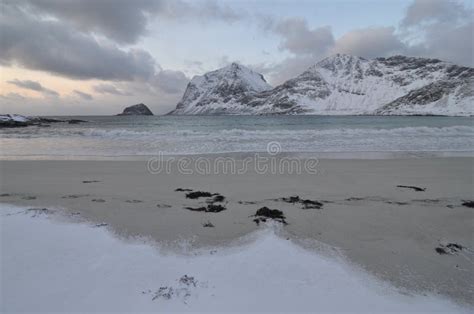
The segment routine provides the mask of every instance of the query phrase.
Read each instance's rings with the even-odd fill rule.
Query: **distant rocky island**
[[[274,88],[267,83],[263,75],[237,63],[193,78],[189,83],[181,100],[170,114],[185,115],[246,114],[250,115],[267,114],[360,115],[432,115],[469,116],[474,114],[474,69],[456,65],[436,59],[395,56],[387,58],[366,59],[352,55],[336,54],[317,63],[298,76],[289,80]]]
[[[152,112],[145,104],[141,103],[139,104],[138,104],[131,106],[125,108],[122,113],[118,114],[118,116],[140,115],[142,115],[150,116],[155,115]]]

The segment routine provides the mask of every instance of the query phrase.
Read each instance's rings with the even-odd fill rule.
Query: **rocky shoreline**
[[[0,128],[12,128],[34,126],[49,127],[51,123],[63,123],[76,124],[83,123],[88,121],[77,119],[68,119],[64,120],[51,118],[37,117],[32,117],[13,114],[2,114],[0,117]]]

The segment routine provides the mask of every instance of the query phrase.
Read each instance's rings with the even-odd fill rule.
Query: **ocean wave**
[[[457,126],[439,127],[429,127],[425,126],[415,127],[387,128],[343,128],[309,129],[296,130],[280,129],[253,130],[245,129],[219,129],[197,130],[166,130],[162,129],[148,130],[114,129],[88,128],[44,128],[27,129],[3,130],[0,133],[0,138],[16,138],[81,137],[115,139],[158,139],[162,137],[173,138],[184,138],[188,137],[193,138],[224,139],[231,139],[237,137],[241,139],[286,138],[296,138],[300,139],[326,136],[343,137],[374,136],[453,136],[470,137],[474,136],[474,127],[462,125]]]
[[[391,128],[355,127],[310,128],[302,129],[266,129],[222,128],[198,126],[194,129],[187,129],[178,130],[174,127],[126,128],[94,128],[72,127],[29,128],[10,130],[0,130],[0,156],[55,155],[68,155],[121,156],[125,155],[146,156],[161,153],[167,155],[242,152],[265,152],[269,142],[277,141],[280,145],[282,152],[314,152],[319,153],[336,152],[474,152],[474,126],[464,125],[452,126],[408,126]]]
[[[435,135],[443,135],[448,136],[453,135],[470,136],[474,135],[474,127],[466,126],[433,127],[428,127],[425,126],[421,127],[383,128],[342,128],[320,129],[290,130],[254,130],[236,129],[222,130],[219,134],[231,136],[269,136],[292,135],[312,136],[333,135],[407,135],[412,134]]]

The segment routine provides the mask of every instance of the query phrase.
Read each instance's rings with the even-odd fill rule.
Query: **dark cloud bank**
[[[182,72],[177,71],[163,70],[152,56],[143,49],[127,48],[127,44],[135,44],[147,31],[148,20],[155,15],[170,15],[177,14],[176,10],[183,9],[192,10],[179,1],[155,1],[141,0],[137,1],[111,0],[94,1],[90,0],[79,1],[69,0],[37,0],[33,1],[5,1],[1,3],[0,22],[1,39],[0,52],[0,65],[17,65],[30,69],[43,71],[67,78],[82,80],[94,79],[119,82],[128,81],[150,84],[151,88],[169,93],[177,93],[182,91],[188,79]],[[233,18],[232,12],[210,4],[204,8],[192,12],[196,14],[218,16]],[[96,87],[98,92],[119,95],[129,94],[120,91],[111,84]],[[81,92],[75,94],[85,100],[90,100],[90,95]]]

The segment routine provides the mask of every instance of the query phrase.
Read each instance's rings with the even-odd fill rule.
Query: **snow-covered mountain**
[[[189,85],[174,114],[300,114],[345,115],[375,114],[382,115],[474,115],[474,69],[460,66],[434,59],[399,56],[369,60],[353,56],[337,54],[323,60],[312,66],[302,74],[270,90],[263,76],[237,64],[194,78]]]
[[[244,114],[255,113],[246,105],[257,93],[272,89],[272,87],[267,83],[262,75],[236,63],[232,64],[223,68],[207,73],[202,76],[195,76],[189,83],[181,100],[170,114]]]

